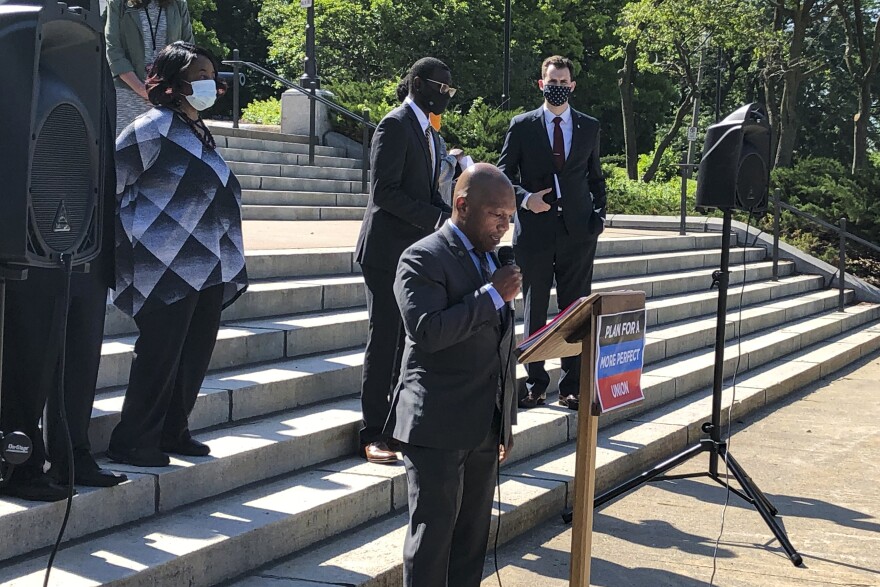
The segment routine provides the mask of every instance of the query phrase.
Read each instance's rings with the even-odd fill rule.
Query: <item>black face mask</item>
[[[543,94],[548,103],[556,107],[561,106],[568,101],[571,93],[571,88],[568,86],[545,84],[543,90]]]
[[[421,89],[421,96],[423,103],[427,106],[428,111],[436,115],[441,115],[447,108],[451,99],[449,95],[440,92],[432,82],[425,82],[423,79]]]

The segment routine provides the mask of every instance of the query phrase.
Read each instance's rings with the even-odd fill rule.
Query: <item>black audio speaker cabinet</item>
[[[102,21],[97,9],[97,0],[92,1],[93,11],[48,0],[0,0],[0,51],[6,84],[0,95],[0,113],[4,117],[0,134],[0,264],[30,266],[57,267],[60,254],[71,255],[74,266],[90,261],[100,253],[102,183],[104,159],[101,150],[113,146],[103,144],[108,122],[105,116],[104,76],[106,71]]]
[[[736,209],[759,213],[766,212],[770,169],[770,125],[766,114],[761,104],[753,103],[739,108],[724,119],[708,128],[697,180],[696,204],[698,208]]]

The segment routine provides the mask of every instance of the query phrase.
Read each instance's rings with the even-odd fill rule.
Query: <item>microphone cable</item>
[[[509,368],[516,336],[516,323],[515,300],[505,304],[504,311],[508,312],[510,317],[510,337],[507,352],[506,360],[502,361],[500,345],[496,351],[502,366],[500,380],[502,393],[501,412],[501,420],[498,435],[499,454],[504,438],[504,421],[510,416],[504,413],[504,404],[503,397],[507,390],[508,379],[510,375]],[[500,485],[501,481],[500,470],[502,463],[497,462],[496,475],[496,483],[498,512],[493,549],[493,558],[495,573],[499,587],[503,587],[498,560],[498,546],[500,533],[502,508]],[[500,266],[509,265],[515,265],[515,260],[512,255],[512,249],[509,249],[510,255],[505,254],[504,262],[499,258]],[[507,449],[505,445],[505,461],[507,457]]]
[[[502,507],[500,485],[501,481],[500,470],[502,463],[498,462],[496,470],[496,481],[498,512],[493,550],[493,556],[495,573],[499,587],[503,587],[500,575],[500,570],[498,560],[498,549],[501,521]],[[507,360],[502,362],[501,379],[502,399],[506,393],[509,374],[509,367],[516,336],[515,328],[516,328],[515,310],[505,303],[505,311],[508,311],[510,315],[510,330],[511,330],[506,359]],[[501,421],[498,436],[498,447],[502,446],[504,437],[504,425],[505,419],[510,416],[503,413],[504,407],[504,403],[502,400],[501,411]],[[499,346],[498,351],[499,361],[501,358],[501,349]],[[505,445],[505,461],[507,457],[507,448]]]
[[[63,434],[65,440],[68,465],[67,470],[68,492],[64,517],[48,561],[44,578],[43,587],[48,587],[51,571],[70,517],[74,492],[74,463],[72,442],[67,418],[65,400],[65,381],[67,336],[69,308],[71,299],[72,258],[70,254],[61,254],[61,262],[64,272],[64,283],[63,306],[61,315],[60,356],[57,365],[58,369],[57,373],[58,381],[57,385],[58,403]]]
[[[736,399],[736,384],[741,361],[742,319],[744,300],[743,299],[746,281],[748,241],[754,209],[750,209],[748,217],[743,245],[743,255],[742,262],[743,272],[739,300],[737,326],[737,358],[732,381],[732,395],[728,411],[728,419],[725,440],[727,447],[724,455],[725,499],[721,514],[720,530],[714,544],[712,560],[712,571],[709,582],[709,587],[713,587],[717,570],[717,556],[725,526],[726,515],[729,505],[731,492],[729,474],[729,463],[732,423],[732,409]],[[729,238],[728,234],[722,238]]]

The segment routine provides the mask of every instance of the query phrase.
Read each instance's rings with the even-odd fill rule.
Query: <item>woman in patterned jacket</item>
[[[161,50],[146,85],[154,108],[126,128],[117,139],[116,152],[117,179],[116,284],[114,303],[135,320],[139,331],[120,423],[114,428],[107,455],[115,461],[138,466],[165,466],[170,462],[167,453],[195,456],[207,456],[210,448],[191,437],[187,422],[209,365],[219,327],[221,311],[245,290],[247,282],[242,236],[240,184],[215,148],[214,139],[198,113],[211,106],[224,88],[217,84],[216,61],[206,50],[180,41]]]

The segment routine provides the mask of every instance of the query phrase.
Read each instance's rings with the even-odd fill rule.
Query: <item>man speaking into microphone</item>
[[[406,335],[400,378],[396,388],[386,432],[401,442],[408,483],[409,526],[404,545],[404,585],[408,587],[479,587],[486,552],[497,466],[511,450],[516,411],[513,360],[514,322],[510,303],[520,290],[521,276],[516,264],[503,265],[493,252],[508,229],[516,204],[512,184],[502,172],[487,163],[468,168],[459,178],[453,198],[453,216],[438,231],[414,244],[403,253],[398,266],[394,288]]]

